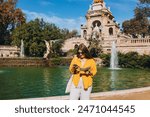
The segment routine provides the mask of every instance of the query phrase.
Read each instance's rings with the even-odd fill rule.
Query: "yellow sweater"
[[[84,88],[84,89],[88,89],[91,85],[92,87],[93,80],[94,79],[92,79],[94,75],[95,75],[97,71],[96,64],[94,60],[95,59],[87,59],[83,66],[81,67],[84,68],[90,67],[90,72],[93,74],[88,76],[83,75],[82,77]],[[81,66],[81,61],[78,57],[74,57],[70,65],[69,69],[72,74],[73,72],[72,70],[73,64],[77,64],[80,68]],[[80,73],[84,72],[82,71],[81,71],[78,73],[73,75],[73,82],[76,87],[77,87],[80,79]]]

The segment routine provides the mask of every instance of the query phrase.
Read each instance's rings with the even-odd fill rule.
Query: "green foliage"
[[[61,66],[68,65],[66,66],[70,65],[72,59],[70,58],[60,58],[59,57],[51,59],[51,65],[53,66],[57,66],[57,65]]]
[[[124,54],[122,53],[118,53],[119,62],[119,66],[122,68],[150,68],[150,56],[148,55],[140,55],[136,52],[131,52]],[[103,60],[103,64],[108,67],[110,66],[110,54],[103,54],[99,57]]]
[[[11,42],[11,33],[13,29],[17,26],[21,25],[21,24],[25,23],[25,16],[22,11],[21,9],[17,8],[16,9],[17,0],[1,0],[0,3],[0,45],[9,45]]]
[[[141,62],[139,62],[140,58],[140,57],[137,52],[128,52],[130,53],[123,54],[119,53],[118,57],[119,55],[119,64],[121,67],[132,68],[140,68],[141,67],[139,63]]]
[[[107,67],[111,66],[110,65],[110,56],[112,55],[108,54],[100,54],[100,58],[102,59],[102,64]]]
[[[150,34],[150,20],[149,22],[150,14],[150,0],[138,0],[139,2],[137,6],[134,11],[135,16],[132,19],[124,21],[122,25],[123,31],[124,33],[133,35],[133,37],[137,37],[136,33],[137,34],[143,36],[143,37]]]
[[[143,55],[141,59],[142,63],[142,66],[145,68],[150,68],[150,56],[146,55]]]
[[[61,63],[61,58],[55,58],[51,60],[52,64],[55,65],[60,65]]]
[[[88,40],[89,45],[88,48],[90,52],[90,53],[92,56],[93,57],[98,57],[102,52],[102,48],[100,40],[96,39],[97,40],[90,38]]]
[[[148,28],[150,24],[149,23],[148,19],[145,17],[141,17],[143,18],[138,19],[140,18],[134,18],[130,20],[124,21],[122,25],[123,29],[123,32],[127,34],[132,34],[130,35],[136,36],[136,34],[144,35],[142,34],[147,35],[149,35],[149,28]]]
[[[78,32],[79,31],[75,30],[70,31],[67,29],[62,29],[61,32],[63,34],[63,38],[66,39],[71,38],[77,36]]]
[[[31,21],[18,27],[13,31],[12,36],[13,42],[12,40],[12,45],[17,45],[19,48],[21,44],[21,41],[23,38],[25,50],[25,54],[28,56],[35,57],[42,57],[44,53],[46,50],[46,48],[44,40],[50,41],[51,40],[59,40],[54,44],[53,45],[52,49],[55,55],[55,53],[57,54],[61,52],[61,50],[60,49],[63,42],[63,40],[60,40],[63,38],[63,34],[62,34],[60,29],[59,28],[54,25],[56,24],[50,24],[45,22],[41,19],[36,19],[33,21]]]
[[[150,17],[150,0],[138,0],[139,2],[138,6],[135,8],[134,12],[136,17]]]

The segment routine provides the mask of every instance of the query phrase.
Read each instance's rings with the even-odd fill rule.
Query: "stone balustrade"
[[[130,43],[134,44],[139,43],[137,44],[141,43],[140,44],[146,43],[150,43],[150,39],[144,39],[146,38],[142,39],[136,39],[130,40]]]
[[[20,52],[20,48],[19,48],[16,46],[0,46],[0,58],[14,58],[19,57]]]

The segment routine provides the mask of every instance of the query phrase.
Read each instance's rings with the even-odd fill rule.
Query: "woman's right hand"
[[[72,67],[72,70],[74,74],[76,74],[80,72],[80,69],[78,65],[76,64],[75,63]]]

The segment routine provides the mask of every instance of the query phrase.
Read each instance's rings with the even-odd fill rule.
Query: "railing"
[[[150,43],[150,39],[133,39],[135,40],[130,40],[130,43]]]
[[[0,50],[3,51],[7,50],[8,51],[21,51],[19,50],[21,49],[16,46],[0,46]]]

